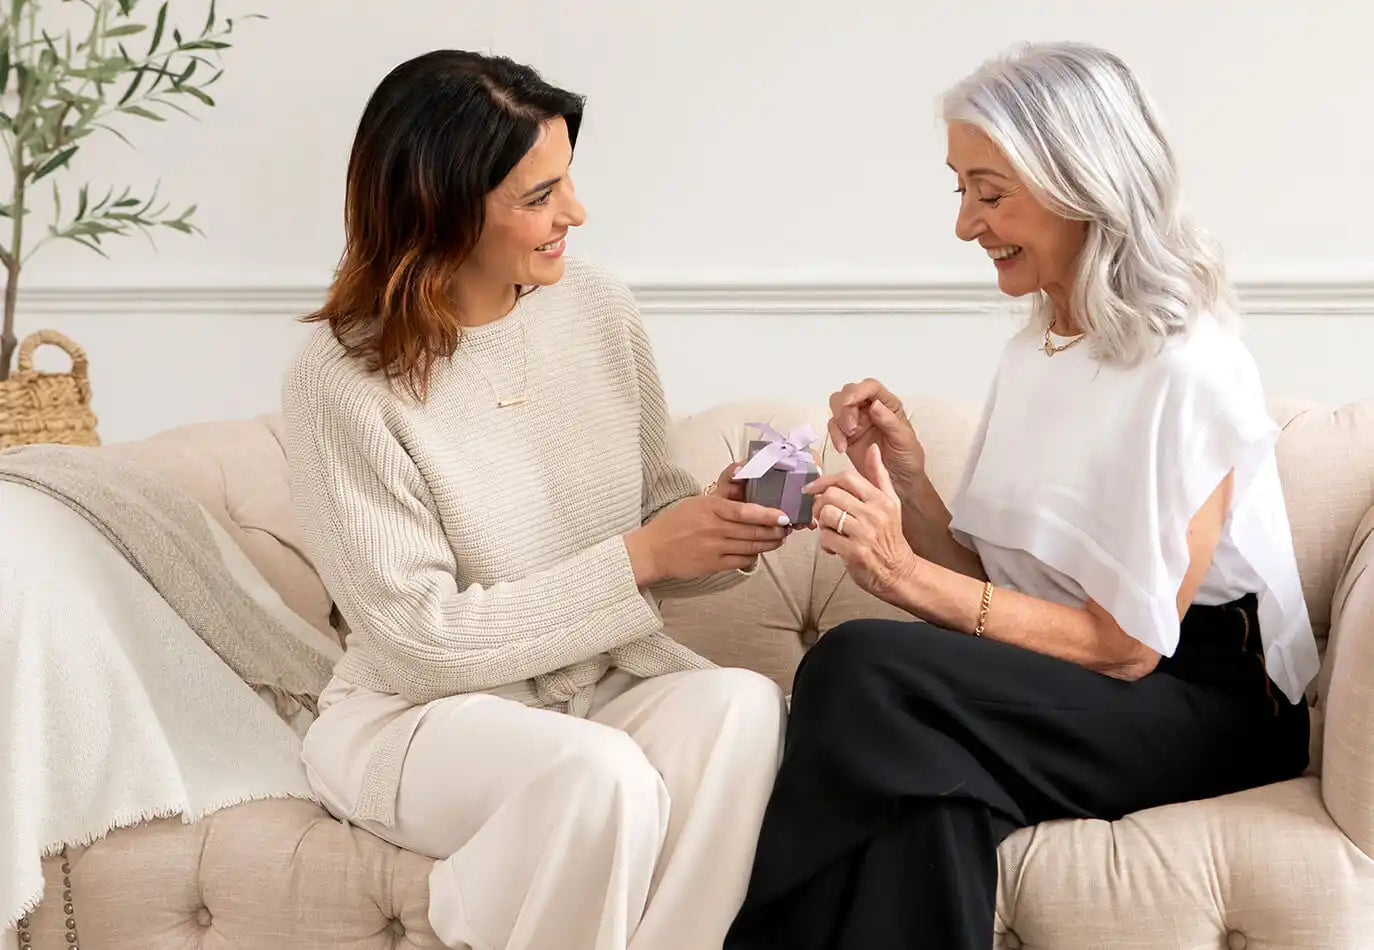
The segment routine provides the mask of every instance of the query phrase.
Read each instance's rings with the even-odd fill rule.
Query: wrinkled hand
[[[850,577],[864,590],[890,603],[894,602],[902,585],[917,567],[918,559],[902,534],[901,505],[877,444],[870,443],[866,450],[863,468],[876,473],[876,484],[857,469],[840,475],[821,477],[805,489],[817,496],[814,505],[822,549],[841,558]]]
[[[908,485],[924,473],[925,465],[924,449],[898,398],[877,380],[866,379],[860,382],[847,384],[829,398],[831,418],[828,424],[829,437],[836,449],[848,455],[855,467],[870,482],[876,484],[878,474],[868,465],[869,445],[880,446],[882,460],[892,481],[900,486]]]
[[[708,494],[688,497],[664,510],[642,527],[628,533],[624,539],[640,587],[665,579],[688,579],[734,569],[749,570],[759,555],[777,549],[789,533],[786,516],[779,510]]]

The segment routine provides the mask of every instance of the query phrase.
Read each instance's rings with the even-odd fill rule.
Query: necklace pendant
[[[498,399],[496,406],[499,409],[522,405],[528,401],[528,395],[523,393],[519,395],[505,400]]]

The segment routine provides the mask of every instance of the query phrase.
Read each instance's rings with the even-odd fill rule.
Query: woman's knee
[[[691,702],[701,715],[724,725],[735,723],[766,732],[768,727],[780,727],[786,716],[786,704],[781,688],[771,679],[752,670],[741,668],[720,668],[693,674]]]
[[[808,651],[799,665],[794,686],[794,696],[810,684],[825,682],[846,686],[867,685],[876,671],[889,664],[912,636],[914,624],[885,620],[850,620],[831,628]]]
[[[552,762],[553,784],[569,797],[569,809],[585,813],[589,819],[598,814],[618,818],[649,813],[666,825],[669,803],[668,792],[661,776],[629,734],[607,727],[595,727],[582,731]]]

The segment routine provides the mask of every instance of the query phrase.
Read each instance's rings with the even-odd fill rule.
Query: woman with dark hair
[[[348,171],[345,253],[327,302],[310,320],[320,324],[288,370],[283,399],[292,488],[307,548],[349,629],[345,650],[303,746],[311,786],[334,814],[401,846],[437,859],[430,877],[430,922],[447,946],[488,950],[664,950],[718,947],[744,893],[762,812],[777,767],[785,708],[775,684],[748,671],[719,669],[666,636],[651,596],[706,592],[738,582],[789,531],[781,512],[744,503],[729,469],[704,493],[671,461],[665,436],[667,413],[651,350],[631,295],[606,273],[563,258],[566,234],[585,220],[568,175],[583,102],[507,59],[440,50],[400,65],[380,84],[362,115]]]

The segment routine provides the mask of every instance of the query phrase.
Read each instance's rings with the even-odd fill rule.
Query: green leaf
[[[77,212],[74,219],[79,219],[83,218],[88,206],[88,185],[83,185],[79,191]]]
[[[123,96],[119,99],[117,104],[122,106],[131,99],[141,84],[147,70],[146,66],[138,69]]]
[[[4,93],[8,87],[8,81],[10,69],[10,49],[7,41],[9,37],[4,37],[5,42],[0,50],[0,96]]]
[[[95,127],[111,133],[117,137],[127,145],[132,148],[134,144],[121,132],[112,126],[101,123],[97,123]]]
[[[130,23],[117,26],[104,31],[107,38],[131,36],[143,32],[146,28],[144,24]]]
[[[172,83],[174,87],[180,87],[194,74],[198,61],[197,59],[192,59],[181,73],[175,77]]]
[[[180,48],[183,44],[182,38],[179,30],[174,28],[173,33],[173,39],[175,43]]]
[[[213,28],[216,20],[216,0],[211,0],[207,20],[202,32],[202,35],[208,34]]]
[[[42,165],[34,174],[32,181],[36,182],[52,172],[66,165],[74,154],[78,151],[78,147],[70,147],[58,153]]]
[[[164,2],[161,6],[157,16],[153,38],[148,51],[151,54],[156,51],[161,41],[164,31],[168,9],[168,3]]]
[[[121,107],[119,111],[139,117],[156,121],[165,121],[165,118],[145,108],[135,105],[126,105]]]
[[[230,48],[231,44],[223,41],[213,40],[198,40],[180,45],[180,50],[185,51],[206,49],[215,50],[221,50]]]
[[[170,220],[162,222],[162,224],[179,232],[190,235],[195,233],[195,229],[191,225],[179,220]]]
[[[149,101],[154,101],[159,105],[164,106],[190,118],[196,118],[195,114],[183,107],[173,100],[168,98],[163,94]],[[168,91],[168,94],[186,90],[177,90],[173,89]]]
[[[204,104],[211,107],[215,106],[215,101],[210,96],[194,86],[184,86],[178,90],[187,93],[196,98]]]
[[[108,259],[109,256],[98,244],[79,236],[73,235],[57,235],[60,237],[65,237],[94,251],[101,256]]]

